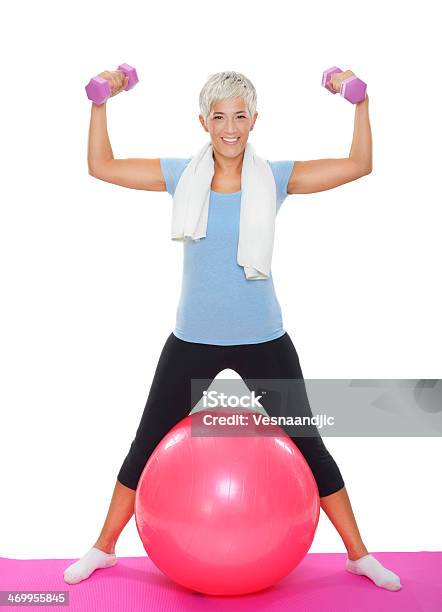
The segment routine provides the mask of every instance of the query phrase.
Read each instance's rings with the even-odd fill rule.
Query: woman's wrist
[[[368,108],[369,99],[367,93],[365,97],[362,101],[361,101],[355,104],[356,107],[367,106]]]

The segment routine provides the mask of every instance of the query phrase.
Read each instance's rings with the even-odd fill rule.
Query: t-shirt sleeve
[[[270,161],[269,163],[273,172],[276,184],[277,200],[278,205],[280,206],[284,200],[289,194],[287,192],[287,188],[290,176],[294,167],[295,161],[291,160],[285,160],[281,161]]]
[[[166,188],[168,193],[173,196],[178,182],[181,175],[188,163],[190,162],[191,158],[160,158],[160,163],[163,174],[166,184]]]

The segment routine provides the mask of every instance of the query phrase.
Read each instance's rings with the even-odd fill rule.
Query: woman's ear
[[[255,124],[256,120],[258,116],[258,112],[256,112],[254,113],[253,122],[251,126],[250,130],[252,130]]]
[[[205,123],[204,117],[200,113],[199,118],[200,122],[202,125],[205,131],[208,132],[208,129]]]

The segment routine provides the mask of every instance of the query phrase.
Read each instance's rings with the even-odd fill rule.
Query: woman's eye
[[[245,115],[242,115],[238,116],[238,118],[246,118],[246,116]],[[223,117],[219,116],[215,116],[214,119],[220,119]]]

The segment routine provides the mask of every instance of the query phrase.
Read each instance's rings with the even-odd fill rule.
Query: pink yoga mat
[[[213,597],[190,592],[172,582],[158,570],[148,557],[121,557],[113,568],[96,570],[90,578],[76,585],[67,585],[63,579],[63,571],[74,559],[25,560],[0,558],[0,590],[42,591],[53,590],[68,592],[69,606],[0,606],[0,610],[39,610],[125,612],[156,612],[206,610],[217,612],[254,612],[258,610],[296,612],[382,612],[440,612],[442,608],[442,552],[395,553],[372,552],[377,559],[400,576],[403,587],[400,591],[390,592],[375,586],[368,578],[351,574],[345,570],[345,553],[308,553],[302,562],[291,574],[274,586],[258,593],[239,597]]]

